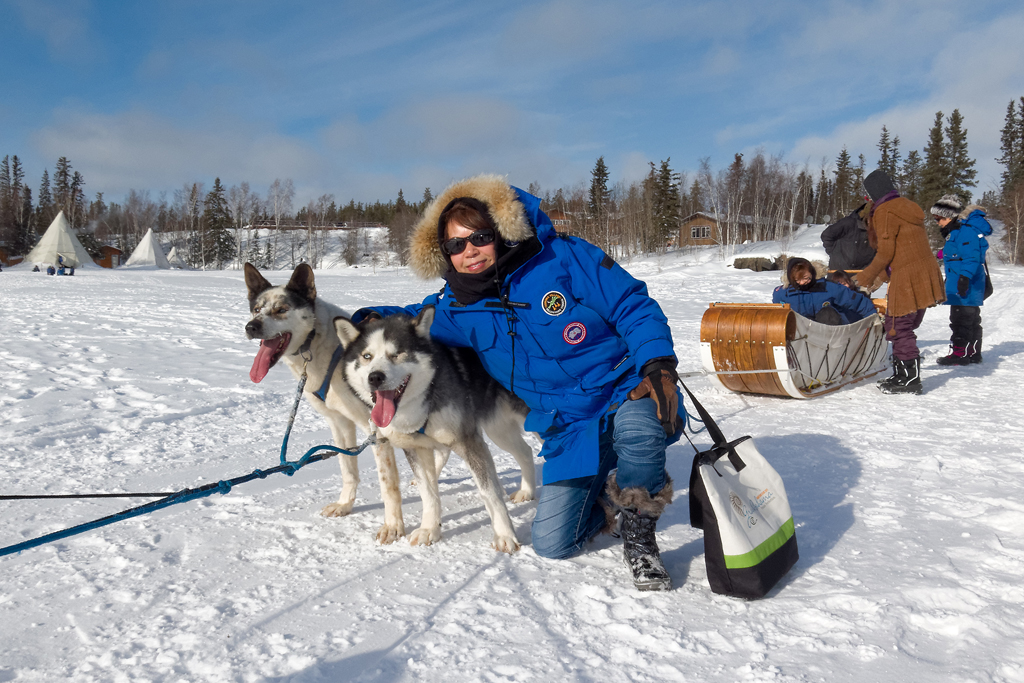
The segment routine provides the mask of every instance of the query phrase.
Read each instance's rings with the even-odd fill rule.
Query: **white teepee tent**
[[[37,244],[28,255],[26,259],[27,263],[59,265],[62,256],[64,266],[79,267],[85,264],[94,264],[92,258],[71,230],[62,210],[53,220],[48,228]]]
[[[189,267],[177,252],[176,247],[172,247],[170,252],[167,257],[167,259],[171,267],[185,270],[190,268]]]
[[[171,266],[153,232],[151,227],[140,242],[124,265],[128,267],[138,266],[143,267],[155,267],[163,269],[170,269]]]

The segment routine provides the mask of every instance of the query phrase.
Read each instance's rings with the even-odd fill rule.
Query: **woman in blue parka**
[[[942,365],[965,365],[982,362],[981,346],[982,332],[980,308],[983,304],[986,279],[985,260],[988,247],[987,236],[992,234],[992,228],[986,219],[986,212],[981,206],[971,205],[962,211],[959,196],[944,195],[930,210],[938,223],[945,241],[941,251],[945,272],[946,304],[950,306],[951,349],[949,354],[936,362]]]
[[[774,290],[772,299],[773,303],[788,303],[794,312],[806,318],[820,323],[834,325],[843,325],[852,323],[876,314],[876,310],[870,299],[866,295],[834,282],[816,278],[815,269],[812,263],[806,259],[798,257],[789,258],[783,285]]]
[[[556,233],[538,198],[511,186],[499,176],[479,176],[452,184],[427,207],[410,240],[410,266],[421,278],[445,278],[444,288],[420,304],[403,308],[377,307],[356,312],[356,323],[372,311],[384,315],[400,312],[414,315],[427,303],[437,307],[430,336],[444,345],[474,348],[489,374],[522,399],[530,409],[525,428],[542,436],[543,480],[531,536],[534,550],[544,557],[569,558],[620,513],[625,559],[640,590],[665,590],[672,587],[655,542],[655,522],[672,498],[672,483],[665,469],[665,447],[679,438],[682,429],[673,344],[666,317],[641,280],[636,280],[600,249],[581,239]]]

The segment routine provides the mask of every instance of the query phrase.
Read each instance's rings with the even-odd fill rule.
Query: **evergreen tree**
[[[232,219],[225,196],[225,191],[218,176],[215,180],[213,188],[206,196],[204,203],[204,212],[202,218],[203,230],[205,234],[204,245],[206,263],[213,263],[219,269],[223,269],[226,263],[230,261],[235,254],[236,244],[231,232],[232,224]]]
[[[851,166],[851,159],[845,145],[836,160],[836,165],[834,185],[835,199],[835,209],[833,215],[833,221],[849,213],[852,209],[850,205],[857,199],[857,189],[853,182],[853,172]]]
[[[897,167],[894,161],[892,143],[887,127],[883,124],[879,141],[877,145],[880,155],[877,167],[883,171],[891,178],[895,180],[897,177]]]
[[[921,173],[921,190],[917,203],[927,212],[928,208],[943,195],[951,193],[953,189],[950,166],[947,157],[947,150],[943,130],[943,114],[940,110],[936,114],[934,123],[929,132],[928,141],[924,150],[924,163]]]
[[[946,158],[949,164],[950,180],[953,191],[961,197],[962,203],[966,206],[972,198],[972,194],[969,188],[977,187],[976,177],[975,160],[970,158],[968,152],[967,129],[963,127],[963,118],[957,108],[952,113],[947,120],[948,125],[945,130],[947,141]]]
[[[610,192],[608,186],[609,171],[605,164],[603,156],[597,159],[594,167],[589,192],[589,202],[588,206],[591,222],[589,227],[593,230],[593,236],[587,236],[595,242],[600,242],[602,246],[607,252],[610,248],[611,244],[609,232],[609,212]]]
[[[922,164],[920,156],[917,150],[911,150],[908,154],[903,164],[900,172],[901,182],[901,194],[908,199],[916,203],[921,204],[922,181]]]
[[[71,172],[72,168],[67,158],[62,156],[58,159],[53,178],[54,186],[54,200],[56,207],[53,215],[62,210],[67,214],[70,212],[72,197],[71,190],[72,176]]]
[[[76,170],[72,176],[70,191],[69,209],[66,216],[69,221],[70,227],[74,229],[85,220],[86,214],[86,200],[83,188],[85,184],[83,176]]]
[[[35,227],[31,187],[25,186],[22,191],[21,214],[23,216],[22,221],[17,227],[18,231],[17,241],[14,246],[15,250],[20,253],[27,254],[38,240]]]
[[[1024,178],[1024,97],[1021,97],[1021,113],[1016,112],[1016,104],[1014,100],[1010,100],[1000,138],[1001,143],[1000,147],[1001,155],[995,160],[1004,167],[1001,176],[1001,194],[1005,196],[1009,193],[1010,189]]]
[[[589,192],[589,209],[592,215],[597,221],[599,226],[606,217],[610,193],[608,187],[609,172],[602,155],[597,160],[592,173],[592,179]]]
[[[428,205],[432,202],[434,198],[429,187],[424,190],[419,209],[420,212],[424,211]]]
[[[13,241],[16,231],[14,216],[14,202],[9,154],[0,161],[0,240]]]
[[[858,165],[853,168],[853,179],[854,209],[863,203],[863,199],[865,192],[863,186],[863,182],[866,175],[866,159],[864,153],[858,155]]]
[[[661,249],[665,242],[679,231],[679,220],[680,198],[678,184],[678,174],[672,171],[669,159],[662,161],[656,172],[654,164],[650,163],[650,172],[652,195],[652,219],[656,240],[655,244],[643,245],[649,248]]]
[[[53,218],[53,198],[51,193],[50,180],[48,169],[44,169],[40,184],[39,194],[37,204],[37,211],[38,217],[37,224],[48,226]]]

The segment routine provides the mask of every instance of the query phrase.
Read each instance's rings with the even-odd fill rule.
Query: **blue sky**
[[[495,172],[524,187],[535,181],[548,191],[586,181],[597,157],[604,155],[614,181],[639,179],[650,162],[671,157],[675,170],[692,171],[705,156],[720,170],[738,153],[759,149],[816,170],[844,146],[874,163],[881,125],[900,136],[903,152],[922,147],[936,111],[962,111],[982,190],[997,183],[999,134],[1009,100],[1024,96],[1024,4],[1014,1],[891,0],[876,2],[622,2],[570,0],[509,3],[453,0],[438,2],[129,2],[0,0],[0,155],[18,154],[33,187],[62,154],[87,180],[86,190],[118,202],[131,188],[151,191],[151,196],[219,176],[227,187],[245,180],[262,193],[275,178],[294,180],[300,203],[328,192],[342,202],[394,199],[400,187],[411,200],[473,173]]]

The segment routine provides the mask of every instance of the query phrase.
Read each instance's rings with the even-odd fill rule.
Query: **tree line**
[[[609,184],[610,172],[603,156],[598,158],[587,182],[546,191],[534,181],[526,190],[542,199],[542,206],[556,221],[556,229],[584,237],[620,260],[680,247],[689,240],[678,230],[686,218],[700,212],[714,215],[720,228],[719,243],[728,249],[744,239],[784,240],[799,223],[832,223],[864,203],[862,179],[876,167],[890,175],[903,194],[926,210],[943,194],[957,194],[966,206],[977,188],[975,160],[969,156],[965,120],[956,108],[948,115],[937,111],[923,150],[902,150],[899,134],[882,125],[872,166],[862,152],[855,159],[846,147],[813,168],[759,150],[748,156],[737,152],[728,167],[715,171],[706,157],[692,173],[673,170],[670,157],[650,165],[642,180]],[[104,243],[130,253],[151,227],[194,268],[239,267],[246,259],[264,267],[294,267],[300,260],[320,268],[327,253],[340,253],[349,265],[369,253],[376,261],[406,263],[409,232],[433,196],[427,187],[419,201],[407,201],[401,189],[394,201],[340,204],[329,193],[296,207],[293,181],[277,179],[262,196],[244,182],[226,189],[217,177],[208,191],[202,182],[186,183],[169,197],[163,192],[155,201],[146,190],[131,190],[122,203],[107,203],[101,191],[89,202],[84,191],[85,179],[64,156],[58,160],[52,176],[44,169],[35,202],[19,157],[7,156],[0,166],[0,243],[11,254],[26,254],[52,219],[62,210],[88,250],[95,254]],[[1024,255],[1018,235],[1024,221],[1024,99],[1010,101],[1001,135],[1001,185],[985,194],[982,201],[1007,227],[1007,249],[1015,262]],[[355,230],[336,230],[342,226],[381,226],[376,238]],[[934,240],[939,240],[936,224],[928,222]]]

